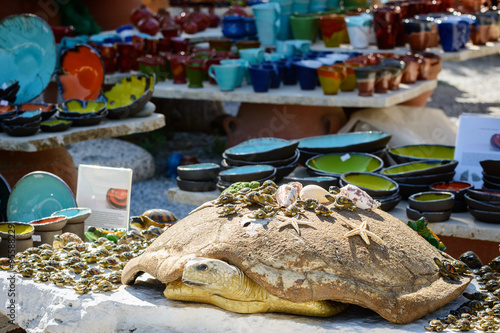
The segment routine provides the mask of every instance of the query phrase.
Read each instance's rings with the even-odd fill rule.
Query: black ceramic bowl
[[[222,155],[228,165],[233,166],[258,165],[262,165],[263,164],[267,165],[271,165],[275,167],[285,166],[290,164],[296,160],[300,159],[299,158],[300,153],[298,149],[296,149],[293,155],[279,160],[264,161],[258,162],[249,161],[233,159],[227,156],[227,154],[223,153]]]
[[[455,181],[448,182],[442,182],[431,184],[429,187],[431,191],[436,191],[441,192],[441,191],[453,193],[455,197],[455,203],[452,212],[463,212],[467,211],[467,204],[465,200],[464,195],[468,190],[473,188],[473,185],[471,183]]]
[[[490,182],[496,183],[500,184],[500,177],[491,175],[489,175],[483,171],[482,173],[483,177],[483,180],[488,180]]]
[[[480,189],[469,189],[467,193],[468,194],[470,198],[481,201],[500,201],[500,191],[492,191]]]
[[[388,197],[374,198],[381,203],[380,204],[379,209],[388,212],[395,208],[402,198],[400,194],[396,193]]]
[[[23,125],[35,122],[41,120],[41,111],[37,110],[33,110],[35,111],[18,111],[11,117],[2,120],[5,125],[12,126],[16,126]]]
[[[488,223],[500,224],[500,212],[496,212],[480,210],[469,208],[469,211],[472,216],[479,221],[485,222]]]
[[[272,166],[266,165],[254,165],[250,166],[237,167],[225,170],[219,173],[219,177],[222,181],[227,182],[238,182],[253,181],[266,178],[272,176],[274,177],[276,173],[276,168]]]
[[[333,134],[319,136],[307,137],[300,140],[299,149],[318,154],[326,154],[336,152],[372,152],[384,148],[390,140],[392,136],[391,134],[385,132],[375,131],[368,131],[364,132],[356,132]]]
[[[452,160],[454,156],[454,146],[439,145],[431,144],[419,144],[415,145],[408,145],[396,147],[389,149],[388,152],[391,157],[395,162],[400,163],[405,163],[414,161],[425,160]]]
[[[276,138],[258,138],[248,140],[225,150],[225,155],[231,159],[238,160],[243,160],[252,162],[256,162],[278,160],[288,158],[294,154],[300,141],[294,140],[293,141]]]
[[[89,116],[73,117],[69,117],[63,116],[61,115],[57,116],[57,119],[74,121],[73,122],[72,126],[91,126],[98,125],[105,118],[107,114],[107,110],[104,110],[104,112],[94,114],[94,115]]]
[[[417,220],[422,217],[426,218],[428,222],[442,222],[446,221],[450,218],[451,214],[451,210],[446,211],[434,212],[422,212],[414,209],[408,206],[406,208],[407,217],[412,220]]]
[[[290,163],[290,164],[282,166],[276,167],[276,172],[275,179],[277,182],[281,181],[284,177],[289,175],[298,165],[299,155],[297,155],[295,160]]]
[[[482,160],[484,161],[480,161],[480,164],[486,174],[497,177],[500,177],[500,160]]]
[[[176,178],[177,182],[177,185],[181,190],[193,192],[203,192],[212,191],[216,190],[217,186],[216,187],[216,182],[212,180],[208,181],[200,181],[184,180],[178,177]]]
[[[282,181],[283,181],[283,183],[295,182],[299,182],[300,183],[304,186],[309,185],[317,185],[325,189],[326,190],[328,190],[330,186],[338,186],[339,184],[339,179],[335,177],[323,176],[320,176],[316,177],[284,177]]]
[[[399,192],[403,199],[406,199],[413,194],[426,191],[428,190],[428,186],[427,184],[421,185],[423,184],[412,184],[398,183],[399,188]]]
[[[456,172],[452,171],[450,172],[440,173],[428,175],[413,176],[405,177],[388,177],[399,183],[411,184],[424,185],[428,185],[437,182],[447,182],[452,180]]]
[[[469,196],[469,194],[465,194],[465,199],[470,209],[481,210],[485,211],[500,212],[500,201],[482,201],[474,199]]]
[[[47,120],[53,116],[57,111],[57,108],[55,104],[43,103],[25,103],[17,106],[18,111],[31,111],[39,109],[41,110],[41,113],[42,121]]]
[[[4,124],[1,125],[4,132],[10,136],[21,137],[35,135],[33,134],[37,133],[40,128],[40,120],[34,122],[26,124],[20,125],[13,125],[11,126]]]
[[[492,182],[487,180],[483,178],[483,184],[485,188],[487,188],[495,190],[500,190],[500,184],[498,183]]]
[[[220,171],[220,165],[213,163],[198,163],[200,164],[183,165],[177,167],[177,174],[179,178],[183,180],[200,181],[214,181],[217,177]]]
[[[387,168],[382,169],[380,173],[391,178],[400,177],[410,177],[426,175],[431,175],[441,173],[453,172],[458,164],[458,161],[454,160],[429,160],[427,161],[419,161],[400,164],[395,165]]]
[[[422,192],[416,193],[408,197],[408,201],[409,207],[422,212],[434,212],[452,210],[454,203],[454,194],[447,192],[442,192],[428,191],[426,192]]]
[[[379,174],[367,172],[349,172],[341,175],[340,181],[340,185],[343,186],[350,184],[354,185],[360,188],[373,197],[384,197],[392,195],[398,192],[399,188],[398,184],[393,180],[389,178]]]

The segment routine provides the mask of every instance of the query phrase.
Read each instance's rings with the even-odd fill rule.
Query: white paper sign
[[[473,183],[476,188],[481,188],[483,184],[482,179],[482,168],[479,163],[481,160],[500,160],[500,147],[496,146],[495,134],[500,136],[500,117],[485,115],[469,114],[465,113],[460,116],[459,121],[459,125],[454,158],[459,161],[458,165],[456,169],[455,180]]]
[[[130,196],[132,180],[132,170],[127,168],[115,168],[80,164],[78,168],[78,182],[76,199],[79,207],[87,207],[92,210],[92,214],[85,222],[85,228],[91,226],[107,228],[128,228],[130,201]]]

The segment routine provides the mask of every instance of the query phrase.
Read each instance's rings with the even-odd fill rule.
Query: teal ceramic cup
[[[249,64],[246,60],[242,59],[224,59],[220,61],[221,66],[222,65],[236,65],[240,66],[240,71],[236,86],[237,87],[241,87],[243,78],[245,78],[247,83],[247,84],[251,84],[250,77],[248,70]]]
[[[237,85],[238,81],[241,77],[241,66],[236,64],[232,65],[212,65],[209,69],[209,74],[218,84],[221,91],[230,91],[234,90]],[[241,84],[241,80],[239,83]]]
[[[239,52],[240,58],[246,60],[251,65],[255,65],[263,61],[264,59],[264,49],[258,48],[251,48],[247,49],[243,49],[239,50]]]

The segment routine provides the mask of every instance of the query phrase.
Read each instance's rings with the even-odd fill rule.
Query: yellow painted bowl
[[[107,103],[108,113],[107,117],[111,119],[123,119],[135,115],[141,111],[152,97],[155,80],[155,75],[133,75],[123,79],[114,85],[111,89],[104,93]]]
[[[28,223],[16,222],[0,222],[0,236],[2,239],[7,240],[12,237],[17,240],[28,239],[33,235],[34,231],[34,227]]]

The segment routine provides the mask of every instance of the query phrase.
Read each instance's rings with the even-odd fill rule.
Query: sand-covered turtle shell
[[[130,261],[123,270],[122,283],[131,284],[140,273],[147,272],[162,282],[167,283],[181,278],[184,265],[190,258],[201,257],[220,259],[238,267],[248,276],[273,295],[295,302],[304,302],[314,300],[332,300],[359,305],[373,310],[389,321],[402,324],[415,320],[455,299],[465,288],[472,278],[462,276],[459,281],[451,281],[440,276],[433,257],[446,258],[440,252],[405,224],[391,215],[380,210],[368,211],[357,209],[353,211],[335,210],[331,216],[320,216],[308,210],[298,219],[311,222],[300,226],[300,235],[287,223],[291,218],[279,214],[266,225],[242,223],[244,215],[258,207],[245,207],[236,215],[221,217],[216,213],[217,207],[207,207],[192,214],[178,222],[166,231],[140,256]],[[365,220],[369,230],[381,238],[383,242],[371,238],[369,246],[358,236],[343,237],[353,228],[344,223],[345,218],[358,226]]]

